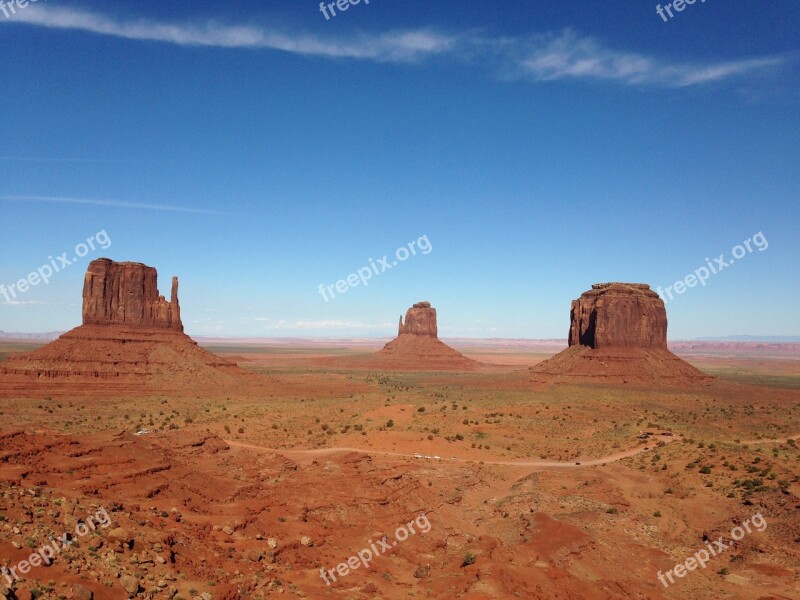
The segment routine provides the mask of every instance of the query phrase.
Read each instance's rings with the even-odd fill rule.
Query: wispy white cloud
[[[383,323],[368,323],[359,321],[337,320],[275,320],[263,317],[254,318],[255,321],[265,323],[265,328],[272,330],[319,330],[342,329],[379,330],[396,327],[396,323],[385,322]]]
[[[0,201],[20,202],[37,203],[35,202],[52,203],[78,204],[102,206],[108,206],[120,208],[140,209],[162,211],[180,212],[217,215],[230,215],[234,214],[220,211],[170,205],[141,203],[99,199],[52,196],[8,195],[0,195]]]
[[[346,40],[326,40],[310,35],[293,35],[267,30],[253,26],[229,26],[210,21],[202,25],[189,24],[170,24],[141,19],[133,21],[125,21],[97,13],[74,8],[37,5],[19,12],[13,21],[57,29],[71,29],[141,41],[165,42],[185,46],[208,46],[226,48],[252,48],[273,49],[292,53],[337,58],[354,58],[384,61],[399,61],[412,60],[418,56],[445,52],[451,49],[455,43],[454,38],[426,30],[390,32],[378,35],[365,35]]]
[[[78,158],[59,158],[16,156],[0,156],[0,162],[56,162],[77,163],[81,163],[85,162],[90,163],[123,163],[127,161],[115,159]]]
[[[35,301],[33,300],[29,301],[13,300],[8,301],[0,302],[0,305],[9,306],[17,306],[40,305],[46,305],[47,303],[40,301]]]
[[[634,85],[655,85],[671,87],[683,87],[709,83],[748,73],[767,70],[785,63],[789,59],[779,56],[704,64],[672,63],[636,53],[608,49],[592,37],[580,36],[572,30],[567,30],[557,35],[552,34],[537,36],[514,51],[519,57],[520,76],[540,81],[567,79],[588,79],[614,81]]]
[[[472,64],[490,64],[507,76],[535,81],[574,80],[596,80],[628,85],[675,87],[697,86],[770,70],[787,62],[788,56],[759,57],[717,62],[677,62],[610,48],[594,38],[580,35],[569,29],[559,33],[543,33],[526,37],[491,37],[475,32],[448,34],[428,28],[370,34],[359,34],[346,38],[323,37],[305,33],[293,34],[251,25],[226,25],[213,21],[197,24],[172,24],[143,19],[127,20],[76,8],[32,5],[11,19],[0,19],[0,23],[21,23],[55,29],[74,30],[135,40],[167,43],[185,46],[203,46],[223,48],[272,49],[300,55],[339,59],[355,59],[382,62],[410,62],[432,57],[447,57]]]

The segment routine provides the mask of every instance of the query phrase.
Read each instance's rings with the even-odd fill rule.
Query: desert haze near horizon
[[[640,3],[388,0],[181,2],[0,0],[0,46],[11,49],[0,63],[0,278],[0,600],[516,600],[800,600],[800,320],[797,315],[800,202],[800,12],[795,0]]]

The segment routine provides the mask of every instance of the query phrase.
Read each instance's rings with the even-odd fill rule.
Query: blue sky
[[[650,2],[493,3],[370,0],[326,20],[314,0],[265,2],[39,2],[0,19],[0,232],[0,283],[7,287],[102,230],[111,239],[111,247],[90,252],[50,279],[7,299],[0,295],[0,330],[20,332],[63,330],[79,324],[83,272],[92,258],[140,261],[158,268],[162,293],[168,293],[170,276],[179,275],[184,323],[189,334],[239,336],[382,336],[394,333],[398,315],[416,301],[429,300],[438,308],[442,336],[565,338],[571,301],[597,281],[635,281],[665,288],[761,232],[769,247],[754,251],[667,303],[671,339],[734,335],[800,335],[800,320],[790,306],[800,294],[797,263],[800,252],[800,150],[799,5],[794,0],[696,2],[664,22]],[[318,291],[424,235],[432,248],[326,302]]]

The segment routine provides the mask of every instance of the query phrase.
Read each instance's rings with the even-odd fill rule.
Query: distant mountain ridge
[[[727,342],[758,342],[781,343],[800,343],[800,336],[764,336],[742,335],[733,335],[735,336],[715,337],[709,337],[697,338],[696,341]]]
[[[0,340],[17,340],[40,341],[51,341],[56,339],[65,332],[63,331],[58,331],[39,333],[12,333],[0,331]]]

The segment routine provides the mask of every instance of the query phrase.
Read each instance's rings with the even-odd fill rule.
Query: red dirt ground
[[[363,369],[358,354],[345,355],[336,369],[319,364],[331,356],[321,349],[293,353],[234,347],[227,355],[247,357],[249,387],[200,380],[201,385],[153,394],[146,387],[109,393],[100,381],[62,387],[13,375],[0,376],[0,563],[15,566],[48,539],[72,529],[77,521],[105,506],[114,523],[81,540],[47,567],[35,567],[17,586],[19,599],[82,598],[89,589],[100,600],[129,597],[122,584],[136,583],[141,598],[263,598],[283,596],[317,598],[614,598],[796,598],[800,577],[800,454],[796,441],[800,428],[800,374],[789,365],[798,358],[737,359],[736,373],[696,387],[534,384],[527,368],[541,356],[494,348],[475,349],[507,366],[485,365],[474,371],[417,372]],[[703,534],[722,536],[759,511],[770,526],[743,539],[728,553],[665,590],[656,576],[703,547]],[[328,586],[319,575],[349,558],[424,513],[431,525]],[[717,369],[716,357],[698,361]],[[752,384],[767,376],[770,385]]]

